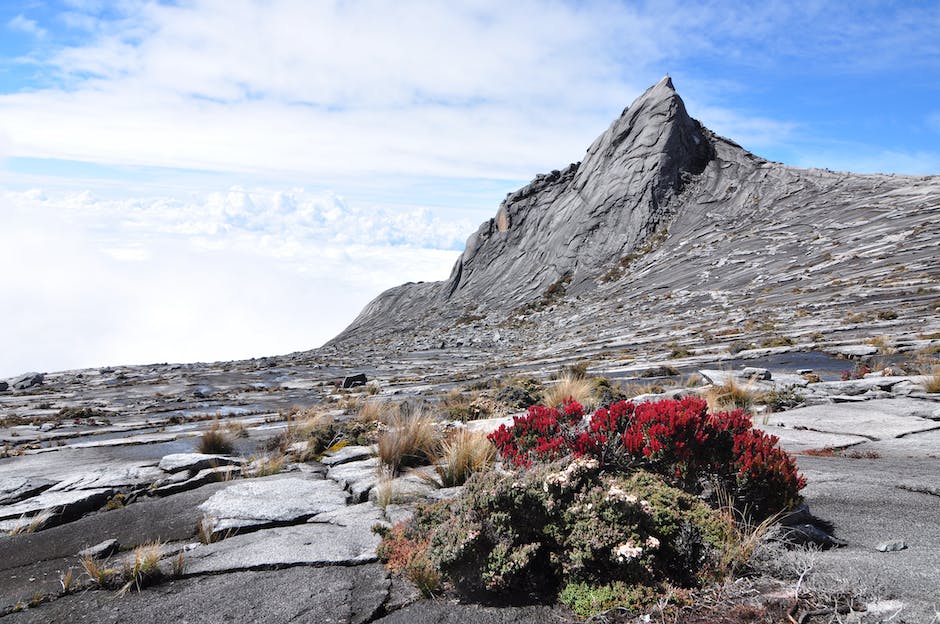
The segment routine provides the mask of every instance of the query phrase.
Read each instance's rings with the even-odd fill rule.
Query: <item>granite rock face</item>
[[[908,307],[911,317],[933,312],[929,287],[940,273],[940,257],[930,251],[940,231],[940,176],[859,175],[789,167],[754,156],[732,141],[716,135],[690,117],[668,76],[640,96],[589,148],[582,161],[542,176],[505,198],[495,215],[471,235],[447,282],[408,283],[382,293],[325,349],[405,352],[471,346],[498,350],[576,341],[587,317],[591,317],[593,342],[607,345],[624,335],[630,317],[645,324],[685,321],[692,314],[703,329],[723,330],[736,313],[811,334],[811,328],[851,313],[868,312],[890,318],[900,306]],[[791,304],[796,292],[804,309],[800,316],[785,320],[782,315],[796,312]]]

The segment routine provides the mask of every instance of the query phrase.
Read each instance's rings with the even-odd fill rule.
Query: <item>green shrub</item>
[[[650,586],[663,581],[693,586],[706,571],[707,556],[693,562],[679,546],[685,523],[692,523],[701,539],[699,546],[709,551],[717,549],[724,540],[727,527],[718,514],[700,500],[666,484],[662,478],[640,470],[627,476],[602,472],[596,460],[570,459],[517,473],[503,474],[493,472],[481,474],[469,481],[463,494],[451,503],[449,520],[431,532],[428,550],[432,562],[465,594],[489,593],[518,598],[554,596],[559,589],[572,582],[599,584],[618,582]]]
[[[581,618],[587,619],[596,614],[618,608],[624,608],[635,614],[645,611],[648,606],[654,604],[660,593],[647,586],[641,585],[632,585],[619,581],[617,582],[594,585],[583,582],[575,582],[567,584],[559,595],[559,601]]]

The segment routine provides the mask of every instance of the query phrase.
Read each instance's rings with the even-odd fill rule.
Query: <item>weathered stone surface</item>
[[[99,508],[114,494],[115,490],[110,488],[100,488],[63,491],[47,491],[28,499],[15,504],[0,507],[0,520],[14,519],[24,515],[30,516],[43,512],[53,512],[61,519],[70,519]]]
[[[82,490],[106,488],[138,487],[148,485],[165,475],[158,468],[143,466],[117,466],[112,468],[108,467],[89,472],[75,474],[61,481],[50,488],[47,492]]]
[[[178,453],[164,456],[160,461],[158,466],[161,470],[171,473],[186,470],[197,472],[204,469],[223,465],[244,463],[244,459],[223,455],[195,453]]]
[[[922,416],[931,415],[937,408],[933,403],[904,398],[878,399],[859,403],[809,406],[769,415],[769,424],[779,427],[808,429],[815,431],[866,437],[873,440],[899,436],[915,432],[938,428],[938,423]]]
[[[207,545],[200,545],[188,554],[186,574],[190,575],[241,570],[253,570],[300,565],[346,565],[376,561],[376,549],[380,540],[370,529],[374,524],[383,520],[380,509],[369,503],[363,503],[316,515],[305,524],[273,528],[235,536]]]
[[[4,392],[8,390],[9,388],[9,384],[5,381],[0,381],[0,392]]]
[[[450,600],[434,601],[426,601],[417,602],[377,620],[376,623],[387,624],[467,624],[471,622],[475,624],[542,624],[551,623],[560,624],[577,622],[574,618],[561,610],[543,606],[497,607],[474,604],[461,604]]]
[[[492,418],[467,421],[461,425],[470,431],[477,431],[487,433],[494,431],[502,425],[509,427],[513,425],[514,421],[512,415],[504,417]]]
[[[873,355],[878,353],[878,348],[870,345],[843,345],[839,346],[831,346],[826,348],[828,352],[839,355],[859,357]]]
[[[781,447],[789,453],[801,453],[811,450],[820,450],[826,448],[843,448],[861,444],[870,441],[869,437],[836,433],[822,432],[809,429],[776,426],[755,420],[754,426],[766,432],[779,438]],[[768,422],[772,422],[779,414],[768,415]]]
[[[13,476],[9,477],[0,478],[0,506],[12,504],[40,493],[55,484],[57,482],[50,480],[37,477],[22,477]]]
[[[331,480],[291,478],[268,478],[252,479],[234,483],[217,493],[199,506],[200,510],[211,519],[214,532],[225,533],[231,530],[243,530],[302,522],[315,515],[345,507],[348,494],[336,483]]]
[[[9,381],[9,386],[16,390],[25,390],[42,384],[45,376],[41,373],[29,372],[14,378]]]
[[[119,550],[120,545],[117,539],[112,538],[81,550],[76,554],[80,557],[90,557],[98,559],[108,558]]]
[[[366,446],[348,445],[335,452],[327,454],[321,459],[321,463],[327,466],[334,466],[355,461],[365,460],[373,456],[376,452],[376,448],[372,446]]]
[[[241,467],[232,465],[225,465],[212,468],[205,468],[189,478],[175,478],[179,476],[189,476],[190,472],[180,472],[171,474],[169,479],[155,483],[155,487],[149,493],[158,496],[166,496],[198,488],[210,483],[230,480],[241,474]]]
[[[336,482],[351,493],[354,502],[361,502],[366,500],[370,490],[378,483],[378,468],[379,462],[378,458],[370,458],[370,459],[351,462],[336,466],[330,467],[327,473],[327,478]]]
[[[388,596],[390,582],[382,564],[369,564],[349,567],[300,567],[269,571],[247,571],[178,580],[150,587],[141,592],[132,591],[119,596],[109,591],[92,591],[75,594],[8,616],[4,620],[13,624],[67,622],[94,622],[98,624],[124,624],[128,622],[145,622],[149,624],[178,624],[182,623],[219,624],[235,622],[274,624],[313,622],[320,624],[364,624],[373,620]]]

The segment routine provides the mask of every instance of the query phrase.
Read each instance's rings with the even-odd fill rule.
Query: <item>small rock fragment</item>
[[[82,550],[77,553],[79,557],[90,557],[96,559],[104,559],[109,557],[118,551],[120,547],[120,545],[117,539],[109,539],[93,546],[88,547]]]
[[[745,367],[740,374],[741,377],[746,379],[767,380],[771,380],[772,376],[770,371],[766,368],[750,367]]]
[[[895,552],[903,550],[907,548],[906,542],[902,540],[894,540],[881,543],[876,546],[876,550],[880,552]]]

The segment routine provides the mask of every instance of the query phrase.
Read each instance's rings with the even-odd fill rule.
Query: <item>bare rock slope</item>
[[[496,214],[471,235],[447,282],[408,283],[380,294],[326,349],[350,350],[377,348],[408,351],[472,344],[530,349],[532,345],[570,341],[584,331],[584,322],[568,322],[573,314],[592,319],[589,340],[609,345],[647,330],[695,326],[695,331],[726,330],[754,318],[780,323],[794,336],[841,324],[847,313],[896,318],[914,324],[934,312],[940,263],[934,247],[940,232],[940,176],[863,175],[789,167],[762,159],[710,131],[688,115],[668,76],[640,96],[590,147],[582,161],[542,176],[505,198]],[[635,317],[632,330],[623,329],[629,317]]]

